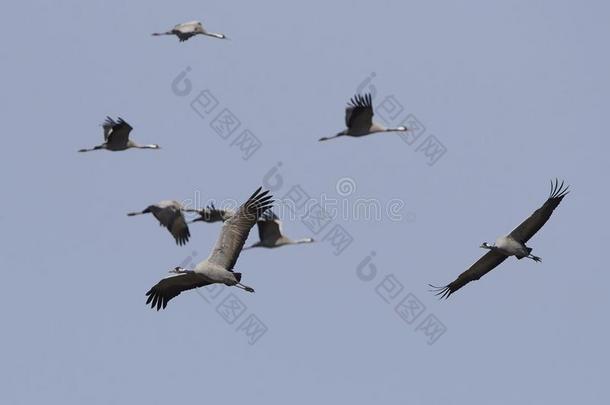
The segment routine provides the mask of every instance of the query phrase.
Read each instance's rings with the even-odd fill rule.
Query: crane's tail
[[[242,274],[242,273],[237,272],[233,272],[234,276],[238,283],[241,282]]]

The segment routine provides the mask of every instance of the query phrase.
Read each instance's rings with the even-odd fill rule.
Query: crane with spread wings
[[[441,298],[447,298],[465,285],[480,278],[495,268],[510,256],[514,256],[518,259],[528,258],[540,263],[541,258],[531,254],[532,248],[525,245],[544,225],[565,196],[569,193],[568,186],[564,186],[564,181],[560,185],[557,178],[553,184],[551,180],[551,192],[545,203],[508,235],[499,237],[493,246],[485,242],[479,247],[490,250],[461,275],[454,281],[443,287],[438,287],[430,285]]]

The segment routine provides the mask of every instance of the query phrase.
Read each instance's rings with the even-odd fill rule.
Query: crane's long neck
[[[382,131],[384,132],[404,132],[409,130],[404,126],[399,126],[395,128],[387,128]]]
[[[167,31],[167,32],[156,33],[152,33],[152,36],[170,35],[171,35],[175,34],[171,31]]]
[[[209,32],[202,32],[201,34],[208,36],[217,38],[222,39],[228,39],[224,34]]]
[[[245,250],[254,248],[262,246],[262,242],[258,241],[260,242],[257,242],[249,246],[243,248],[242,250]]]
[[[126,215],[129,216],[133,216],[145,214],[153,212],[152,211],[152,206],[150,206],[145,209],[141,211],[137,212],[130,212]]]
[[[103,149],[107,146],[104,144],[100,144],[102,145],[98,145],[92,148],[86,149],[88,148],[81,149],[77,151],[79,152],[86,152]]]
[[[342,131],[333,136],[329,137],[323,137],[318,140],[320,141],[326,141],[331,139],[335,139],[336,138],[347,134],[347,130],[343,130],[345,131]]]
[[[133,144],[132,146],[133,148],[144,149],[160,149],[159,145],[153,144],[149,144],[143,145]]]

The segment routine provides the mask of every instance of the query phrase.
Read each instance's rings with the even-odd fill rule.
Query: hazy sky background
[[[0,402],[7,404],[239,403],[538,404],[606,403],[609,356],[607,234],[608,123],[610,6],[602,1],[415,2],[411,1],[207,2],[14,1],[4,3],[0,14],[3,122],[0,167],[3,201],[0,216],[0,265],[2,269],[0,375]],[[151,216],[128,218],[125,214],[163,199],[245,200],[279,161],[283,185],[274,192],[280,199],[296,184],[313,196],[337,197],[336,181],[348,176],[356,186],[347,203],[358,198],[404,201],[403,221],[332,220],[351,234],[354,242],[338,256],[330,243],[244,252],[236,266],[256,294],[226,288],[212,304],[193,291],[181,294],[159,313],[146,307],[144,292],[195,251],[195,262],[206,257],[217,238],[220,224],[192,224],[190,244],[179,248]],[[391,94],[427,128],[448,150],[432,167],[425,155],[393,133],[321,143],[316,140],[343,129],[343,108],[363,80],[375,73],[376,104]],[[566,179],[572,189],[546,226],[529,242],[543,262],[507,260],[501,267],[441,303],[428,290],[427,283],[447,284],[485,252],[477,246],[511,230],[547,199],[550,178]],[[122,116],[134,127],[133,140],[162,145],[161,151],[75,152],[101,142],[101,123],[106,115]],[[264,144],[249,160],[212,130],[209,123],[223,107],[229,109]],[[149,34],[195,18],[231,38],[230,42],[200,36],[180,44],[175,37],[153,37]],[[410,292],[425,305],[425,312],[409,326],[393,309]],[[211,116],[202,119],[189,107],[193,97],[207,88],[221,103]],[[231,325],[215,309],[232,292],[248,309]],[[396,300],[386,304],[375,289],[390,274],[405,287]],[[253,346],[239,325],[252,313],[269,329]],[[433,314],[447,330],[432,346],[418,324]],[[288,236],[322,239],[330,227],[315,235],[298,219],[283,224]],[[183,98],[172,93],[172,80],[188,66],[192,92]],[[357,267],[374,250],[377,275],[368,283],[357,276]]]

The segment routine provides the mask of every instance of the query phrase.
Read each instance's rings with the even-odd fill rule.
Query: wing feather
[[[146,293],[147,298],[146,305],[150,304],[153,309],[156,307],[157,311],[162,308],[165,308],[169,300],[177,296],[183,291],[184,291],[212,284],[206,277],[201,274],[195,273],[182,273],[184,274],[175,275],[162,279]]]
[[[281,229],[279,219],[272,211],[266,211],[257,222],[257,226],[259,235],[259,239],[262,241],[264,240],[275,241],[282,237]]]
[[[456,291],[470,282],[477,280],[495,268],[508,257],[494,250],[490,250],[477,261],[468,269],[458,276],[456,280],[443,287],[438,287],[430,285],[439,297],[443,298],[447,298]]]
[[[114,121],[111,117],[107,116],[106,119],[102,125],[104,136],[104,141],[107,141],[109,135],[112,130],[113,127],[117,125],[116,121]]]
[[[129,139],[129,135],[132,129],[130,125],[119,116],[118,121],[114,121],[108,116],[107,119],[103,125],[104,129],[105,138],[107,143],[119,146],[123,146],[127,143]]]
[[[345,122],[347,127],[354,130],[367,131],[372,125],[373,110],[372,105],[372,98],[370,94],[365,94],[364,96],[360,95],[355,95],[350,101],[345,112]]]
[[[200,216],[193,221],[201,221],[209,223],[220,222],[224,222],[234,214],[234,212],[230,210],[216,208],[213,203],[203,209],[197,211]]]
[[[225,221],[222,228],[218,239],[208,259],[210,263],[216,264],[228,270],[232,270],[236,262],[251,229],[256,223],[258,218],[273,205],[272,195],[268,195],[269,191],[261,192],[262,188],[259,187],[231,218]]]
[[[182,211],[177,205],[170,205],[162,208],[158,208],[153,211],[153,215],[159,220],[160,224],[169,230],[169,231],[175,239],[177,244],[181,246],[187,243],[190,237],[190,232]]]
[[[565,196],[569,193],[568,186],[564,186],[564,181],[560,185],[556,178],[555,182],[551,181],[551,189],[549,197],[544,204],[509,234],[514,239],[524,244],[540,230],[550,218],[554,210],[560,203]]]

